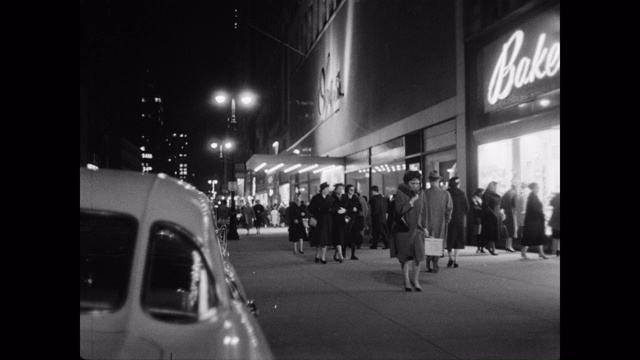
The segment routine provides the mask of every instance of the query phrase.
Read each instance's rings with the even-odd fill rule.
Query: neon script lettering
[[[518,29],[503,46],[489,83],[487,99],[489,104],[493,105],[499,100],[505,99],[511,92],[513,87],[520,88],[525,85],[547,77],[552,77],[557,74],[560,68],[560,42],[555,42],[549,47],[545,47],[546,34],[543,33],[539,35],[533,58],[522,56],[516,63],[524,38],[524,32]]]
[[[331,67],[330,54],[328,54],[326,64],[321,70],[318,89],[318,112],[322,120],[324,120],[340,109],[339,99],[345,94],[342,91],[339,69],[334,78],[331,73]]]

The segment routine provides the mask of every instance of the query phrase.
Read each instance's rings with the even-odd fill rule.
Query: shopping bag
[[[443,255],[443,239],[430,237],[425,237],[424,241],[425,243],[425,256],[438,256],[438,257]]]
[[[313,217],[312,216],[309,220],[309,225],[312,227],[316,227],[317,225],[317,220]]]

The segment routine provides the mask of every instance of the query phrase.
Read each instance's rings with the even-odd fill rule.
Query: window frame
[[[214,316],[215,310],[219,308],[222,302],[216,288],[217,280],[214,276],[203,250],[195,240],[195,236],[192,232],[180,225],[169,221],[156,221],[150,225],[147,248],[145,252],[145,261],[142,279],[140,298],[140,305],[142,310],[146,315],[155,320],[167,323],[184,324],[191,324],[201,322],[206,320],[212,316]],[[203,266],[209,279],[208,287],[211,291],[214,298],[213,305],[207,305],[207,310],[203,312],[196,311],[197,316],[195,318],[186,320],[181,318],[169,319],[153,314],[149,307],[145,302],[149,292],[152,267],[152,252],[154,243],[153,236],[157,233],[159,229],[167,229],[181,234],[188,245],[191,251],[196,251],[202,260]],[[200,289],[197,293],[200,294]]]
[[[84,208],[80,207],[80,216],[86,215],[116,218],[123,220],[131,226],[131,241],[132,241],[127,261],[128,266],[127,275],[123,285],[123,290],[116,304],[112,307],[107,309],[84,306],[82,306],[82,298],[81,301],[80,312],[92,312],[96,311],[105,312],[116,312],[123,308],[127,301],[129,296],[132,278],[133,267],[138,239],[138,233],[140,224],[136,218],[130,214],[116,211],[99,210]]]

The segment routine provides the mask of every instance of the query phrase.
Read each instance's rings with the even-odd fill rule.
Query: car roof
[[[80,208],[101,211],[109,211],[127,214],[136,218],[140,224],[158,221],[168,221],[178,224],[195,235],[201,246],[206,247],[209,240],[207,230],[212,226],[209,199],[192,185],[164,174],[154,174],[123,170],[104,169],[94,170],[80,168]]]

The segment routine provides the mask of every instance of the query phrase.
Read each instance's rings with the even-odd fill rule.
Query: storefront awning
[[[268,173],[272,173],[281,171],[293,175],[299,173],[309,172],[316,173],[334,168],[340,166],[344,166],[345,158],[308,156],[286,155],[260,154],[254,154],[246,163],[246,167],[247,171],[264,171]]]

